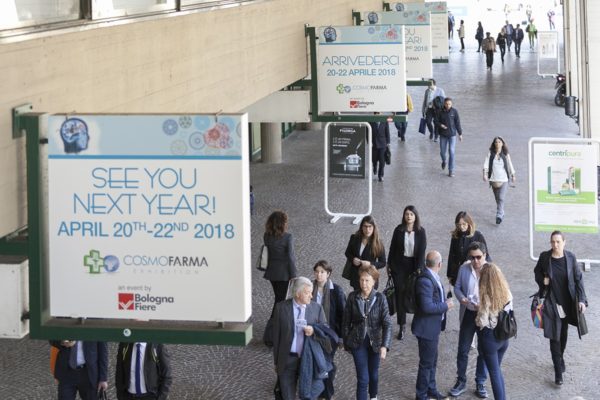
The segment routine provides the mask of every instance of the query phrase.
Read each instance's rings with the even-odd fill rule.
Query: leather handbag
[[[266,270],[268,263],[268,250],[267,246],[263,244],[261,247],[256,263],[256,268],[260,271],[266,271]]]
[[[384,288],[383,293],[387,301],[389,311],[389,315],[393,315],[397,312],[396,311],[395,286],[392,278],[388,276],[388,278],[385,289]]]
[[[426,132],[426,119],[421,117],[419,125],[419,130],[418,130],[421,134],[425,134]]]
[[[545,298],[547,294],[547,286],[541,294],[541,296],[539,292],[532,295],[532,301],[530,311],[531,309],[531,316],[534,327],[541,329],[543,329],[543,314],[544,304]]]
[[[498,313],[497,324],[494,330],[494,335],[497,340],[506,340],[513,337],[517,337],[517,324],[515,316],[513,310],[503,310]],[[504,306],[506,307],[509,303]]]
[[[391,151],[389,147],[386,147],[384,154],[384,158],[386,166],[391,164]]]

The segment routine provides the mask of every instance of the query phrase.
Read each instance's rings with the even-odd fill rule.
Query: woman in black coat
[[[400,328],[397,339],[402,340],[404,336],[406,320],[406,312],[403,307],[404,287],[409,275],[419,268],[423,268],[425,264],[425,253],[427,245],[426,233],[420,222],[419,214],[414,206],[410,205],[404,208],[402,223],[395,228],[392,239],[389,252],[388,268],[394,282],[396,298],[397,322]]]
[[[565,371],[565,365],[563,357],[567,342],[569,324],[577,326],[580,337],[587,332],[587,326],[582,325],[583,315],[587,306],[587,299],[584,288],[582,274],[574,254],[564,249],[565,243],[564,233],[555,230],[551,235],[551,250],[543,252],[540,255],[534,271],[536,283],[538,284],[540,296],[546,293],[543,312],[543,324],[544,336],[550,340],[550,348],[555,374],[555,382],[558,386],[564,384],[562,375]]]
[[[452,236],[450,245],[450,249],[447,264],[447,276],[450,284],[454,286],[460,266],[467,261],[467,249],[472,242],[479,242],[484,244],[487,249],[486,257],[486,261],[491,261],[489,253],[489,248],[483,235],[476,228],[476,226],[470,215],[465,211],[460,211],[455,218],[455,228],[452,232]]]
[[[372,266],[361,266],[359,270],[360,289],[349,294],[344,311],[342,328],[343,332],[343,340],[345,349],[351,352],[354,360],[357,376],[356,399],[361,400],[377,398],[378,390],[378,374],[380,361],[385,359],[391,345],[392,325],[387,303],[384,295],[374,288],[379,278],[379,272]]]
[[[287,232],[288,224],[288,218],[286,213],[282,211],[274,211],[268,218],[265,226],[264,243],[268,250],[268,263],[264,274],[264,278],[270,281],[273,289],[275,300],[274,299],[273,311],[276,303],[285,300],[288,286],[289,280],[297,276],[296,261],[292,239],[292,235]]]
[[[361,221],[360,227],[356,233],[351,236],[345,254],[347,261],[342,276],[350,281],[350,284],[354,290],[360,290],[358,271],[361,266],[367,266],[372,265],[378,269],[385,267],[386,263],[386,258],[385,249],[383,243],[379,237],[378,229],[373,217],[369,215],[364,217]]]

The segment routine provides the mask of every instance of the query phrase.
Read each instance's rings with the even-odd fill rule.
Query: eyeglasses
[[[470,256],[469,259],[473,261],[475,260],[479,261],[485,256],[481,255],[477,255],[473,256]]]

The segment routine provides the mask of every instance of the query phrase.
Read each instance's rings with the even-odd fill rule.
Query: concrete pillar
[[[280,123],[261,123],[261,161],[264,163],[282,163],[282,142],[281,135],[282,137],[281,125]]]
[[[323,123],[321,122],[310,122],[307,127],[308,130],[315,130],[315,131],[324,129],[323,128]]]

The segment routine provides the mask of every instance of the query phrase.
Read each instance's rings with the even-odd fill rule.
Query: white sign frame
[[[538,76],[545,77],[549,76],[554,77],[560,73],[560,55],[558,31],[538,31],[537,34],[538,41],[537,46],[537,72]],[[541,66],[542,60],[552,60],[556,59],[556,73],[541,73]]]
[[[534,145],[546,145],[563,144],[566,146],[587,146],[591,148],[586,151],[595,153],[595,161],[593,167],[593,179],[586,175],[586,182],[590,188],[593,188],[595,215],[595,225],[598,230],[598,202],[597,167],[600,163],[600,140],[594,139],[573,139],[559,138],[531,137],[528,142],[529,185],[529,254],[531,259],[535,261],[538,259],[534,253],[534,246],[535,216],[537,200],[535,193],[539,186],[536,182],[535,177],[540,176],[544,173],[540,168],[552,168],[545,164],[541,167],[535,163],[534,157],[535,153]],[[585,264],[585,270],[590,270],[590,263],[599,263],[600,259],[582,258],[577,260]],[[548,172],[547,184],[550,191],[554,183],[550,182],[551,176],[551,171]],[[597,235],[597,233],[588,232],[592,234]],[[547,232],[547,229],[542,230]]]
[[[407,98],[404,47],[404,28],[399,25],[380,25],[375,27],[355,26],[331,26],[319,28],[319,41],[317,47],[318,114],[329,112],[349,113],[356,112],[406,112],[406,103],[398,100]],[[391,32],[392,39],[382,39]]]
[[[373,180],[370,173],[372,162],[372,131],[370,123],[360,122],[346,122],[342,123],[332,122],[328,122],[324,127],[324,207],[327,214],[333,217],[330,221],[332,224],[337,222],[340,218],[345,217],[353,218],[353,224],[357,225],[364,216],[371,214],[373,201],[372,194],[372,186]],[[348,125],[360,127],[366,125],[367,130],[368,144],[366,151],[368,163],[365,165],[366,179],[368,182],[368,202],[366,214],[355,214],[332,211],[329,206],[329,195],[328,191],[329,187],[329,154],[329,125]]]
[[[57,115],[48,117],[48,256],[50,317],[223,322],[245,322],[252,316],[251,291],[248,122],[247,114],[193,115]]]

